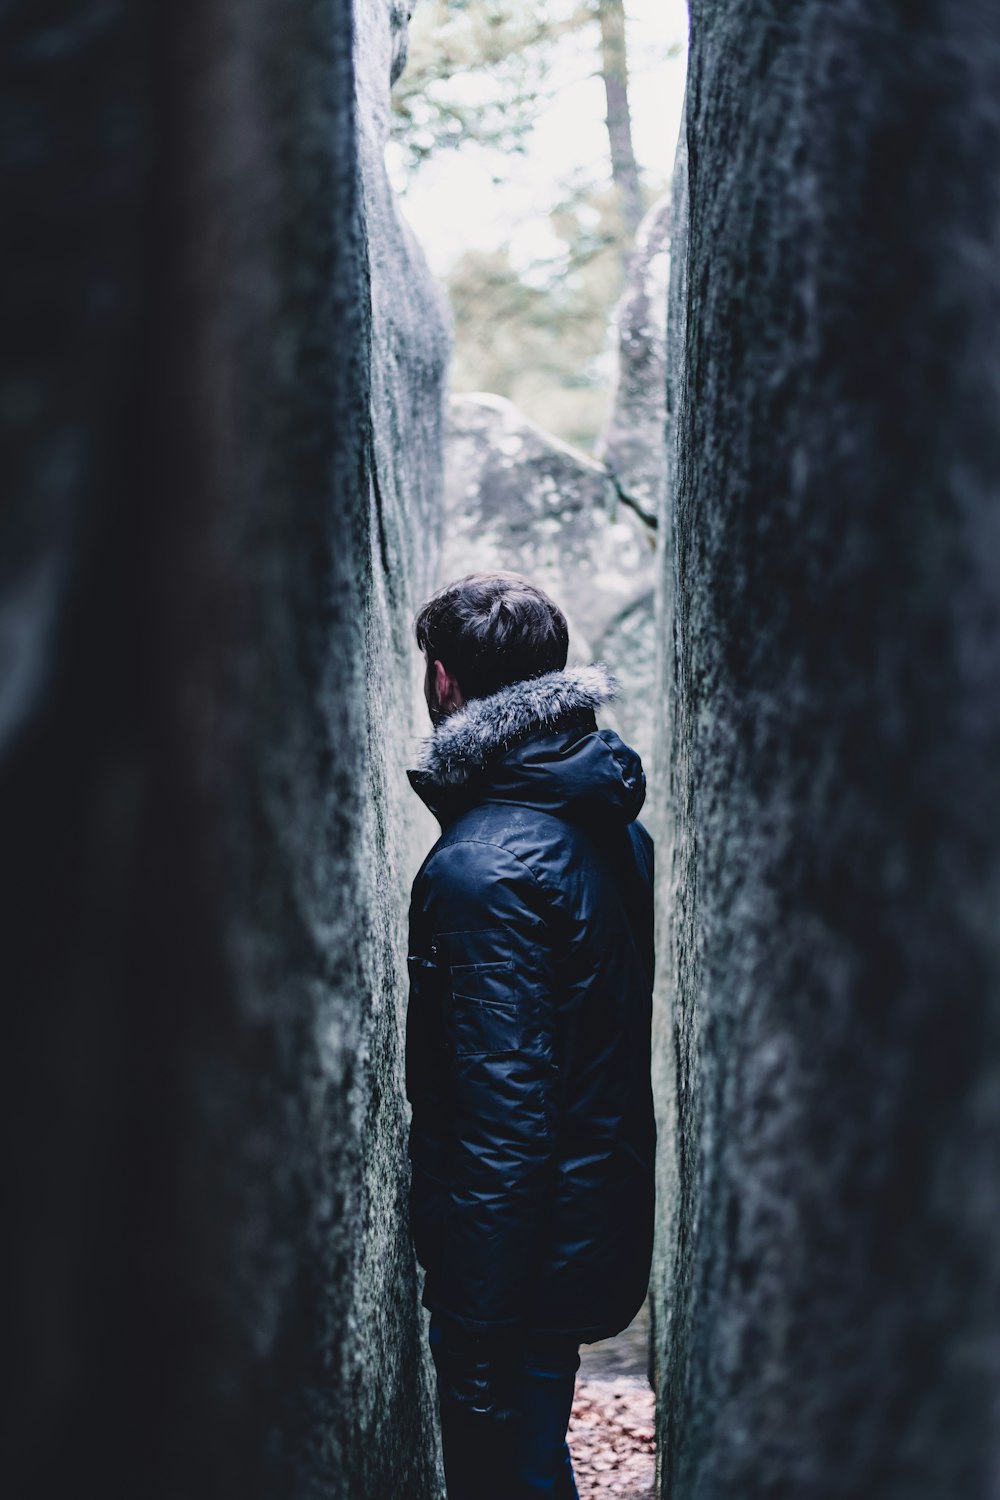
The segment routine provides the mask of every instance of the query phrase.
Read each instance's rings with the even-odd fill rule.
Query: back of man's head
[[[518,574],[506,572],[473,573],[439,590],[421,607],[415,622],[417,643],[430,662],[437,660],[457,679],[465,699],[487,697],[509,684],[565,667],[568,651],[568,625],[562,612],[550,597]]]

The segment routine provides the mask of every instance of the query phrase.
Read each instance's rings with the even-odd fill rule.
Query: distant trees
[[[651,195],[643,182],[632,142],[625,0],[422,0],[414,16],[409,63],[394,91],[395,139],[414,173],[433,156],[471,146],[482,148],[484,166],[501,185],[510,169],[510,158],[530,151],[535,123],[557,98],[558,80],[569,56],[603,79],[609,150],[602,161],[582,161],[571,182],[553,183],[551,199],[539,208],[559,246],[546,258],[516,265],[507,246],[464,254],[447,279],[456,319],[455,390],[488,389],[516,401],[527,414],[569,441],[591,446],[603,426],[609,403],[608,328],[634,232]]]
[[[539,109],[544,106],[546,73],[553,45],[591,20],[589,8],[577,0],[423,0],[411,25],[411,43],[406,69],[392,91],[396,139],[414,168],[436,153],[474,143],[503,153],[523,151]]]
[[[626,20],[623,0],[593,0],[598,13],[600,28],[601,72],[605,89],[607,112],[606,116],[613,180],[618,193],[623,224],[629,239],[633,238],[643,214],[645,205],[632,141],[631,118],[628,95],[628,71],[626,37]]]

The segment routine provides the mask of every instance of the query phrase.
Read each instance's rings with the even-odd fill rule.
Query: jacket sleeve
[[[443,983],[444,1048],[453,1131],[436,1300],[442,1312],[472,1335],[515,1324],[523,1317],[525,1279],[544,1206],[548,1164],[552,1156],[557,1117],[551,912],[536,878],[526,864],[501,846],[470,841],[444,845],[426,868],[425,901],[434,961],[440,965]]]

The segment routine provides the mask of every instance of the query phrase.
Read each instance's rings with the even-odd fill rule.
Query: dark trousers
[[[511,1353],[511,1390],[516,1419],[493,1425],[488,1434],[476,1429],[441,1404],[442,1441],[448,1500],[532,1500],[543,1495],[554,1500],[579,1500],[566,1438],[580,1356],[578,1343],[555,1335],[525,1334]],[[442,1331],[438,1320],[431,1316],[430,1345],[436,1366],[440,1369]]]

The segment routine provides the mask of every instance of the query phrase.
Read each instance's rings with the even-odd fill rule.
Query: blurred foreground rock
[[[405,9],[387,0],[237,0],[131,8],[116,1],[82,4],[69,22],[42,5],[7,7],[0,149],[6,219],[0,407],[7,485],[0,584],[0,851],[4,904],[6,1214],[5,1481],[18,1497],[66,1495],[84,1485],[111,1497],[349,1499],[439,1495],[430,1385],[418,1321],[416,1271],[405,1223],[405,1123],[400,1071],[402,919],[409,868],[430,831],[416,832],[402,774],[415,724],[410,615],[432,582],[439,527],[444,315],[417,249],[397,218],[382,165],[390,75],[405,55]]]
[[[766,8],[693,4],[686,143],[678,164],[670,318],[671,490],[662,553],[661,937],[658,1036],[663,1228],[654,1278],[663,1494],[674,1500],[994,1500],[1000,1490],[1000,589],[1000,16],[972,0],[932,0],[917,8],[855,0]]]

